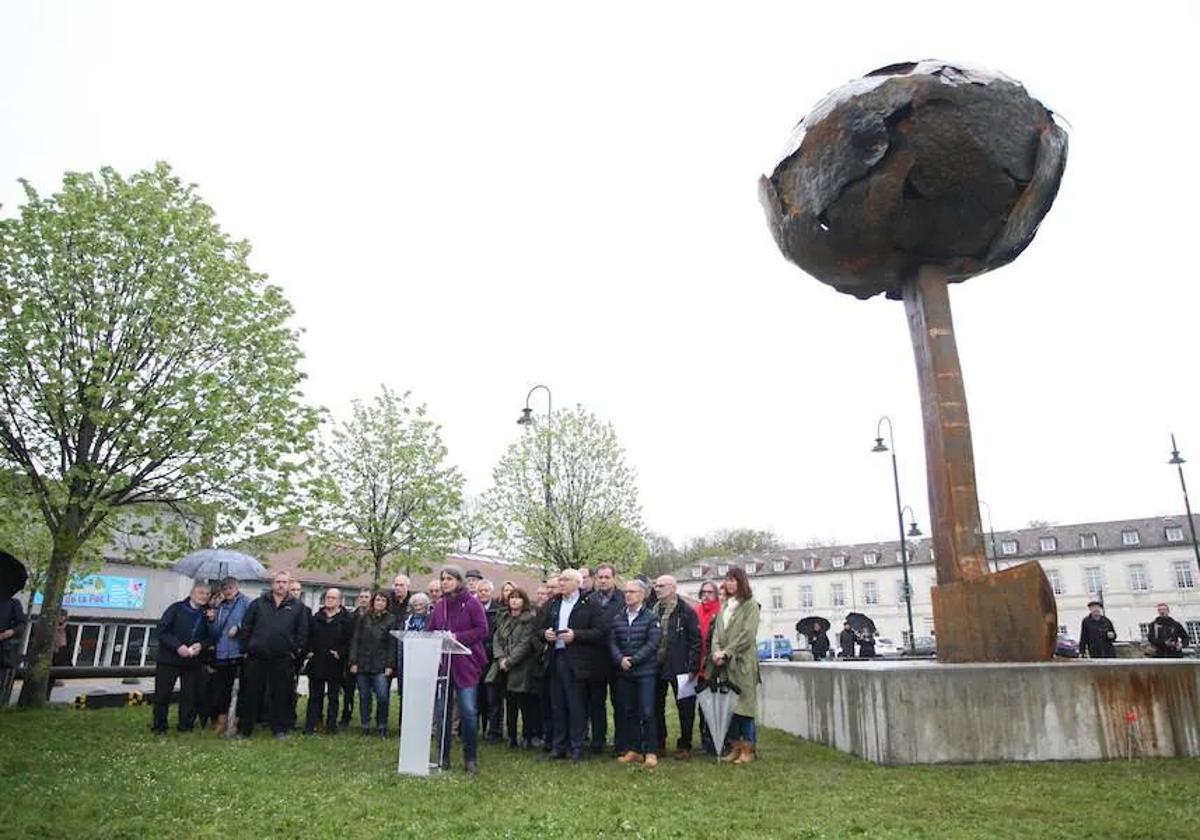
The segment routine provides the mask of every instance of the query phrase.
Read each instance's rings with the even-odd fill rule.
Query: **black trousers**
[[[586,724],[585,682],[577,678],[565,651],[551,652],[551,707],[554,724],[553,752],[561,754],[568,753],[574,758],[582,755],[584,735]]]
[[[268,658],[249,657],[245,661],[243,671],[243,685],[239,695],[238,721],[240,734],[250,736],[259,714],[259,707],[265,695],[268,714],[268,722],[275,734],[287,732],[293,723],[294,708],[292,704],[294,683],[294,662],[291,656]]]
[[[551,686],[552,680],[548,669],[544,674],[538,694],[539,719],[540,725],[538,734],[544,741],[544,748],[548,751],[552,750],[554,737],[554,727],[551,697]]]
[[[691,751],[693,742],[692,735],[694,727],[696,700],[694,695],[682,700],[678,700],[678,684],[673,677],[665,680],[660,679],[656,682],[654,703],[655,729],[659,751],[662,752],[665,748],[667,734],[665,710],[668,686],[675,696],[680,725],[680,734],[676,744],[676,749]]]
[[[527,742],[537,735],[537,724],[539,697],[536,693],[528,692],[505,692],[506,724],[507,736],[510,743],[518,743],[518,715],[522,725],[520,739]]]
[[[480,711],[482,721],[481,734],[486,730],[487,735],[495,739],[500,739],[503,734],[503,729],[506,691],[503,677],[492,683],[481,684],[482,693],[485,698]]]
[[[171,695],[177,679],[180,685],[180,697],[178,713],[178,731],[191,731],[194,727],[197,711],[200,665],[196,663],[180,665],[156,663],[152,729],[156,732],[166,732],[168,728],[168,713]]]
[[[240,658],[235,660],[218,660],[214,666],[214,671],[209,680],[209,693],[214,714],[218,716],[228,714],[232,696],[233,682],[240,675],[241,662]]]
[[[323,708],[326,732],[333,732],[337,729],[339,705],[343,675],[339,674],[333,678],[310,674],[308,678],[309,694],[304,731],[314,732],[321,720]]]
[[[342,692],[343,696],[343,706],[341,716],[341,724],[346,725],[350,724],[357,684],[357,676],[350,673],[348,667],[343,672]]]
[[[608,679],[603,680],[589,680],[584,683],[586,712],[588,720],[590,733],[590,744],[593,751],[598,752],[602,751],[606,745],[607,735],[607,709]]]

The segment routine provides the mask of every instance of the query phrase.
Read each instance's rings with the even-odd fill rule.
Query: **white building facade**
[[[989,562],[1000,569],[1032,561],[1041,562],[1057,598],[1059,634],[1076,640],[1090,600],[1101,600],[1122,641],[1142,640],[1160,602],[1168,604],[1172,616],[1186,627],[1194,645],[1200,644],[1200,573],[1186,517],[1179,516],[1051,526],[985,534]],[[829,619],[836,633],[846,612],[863,612],[875,621],[880,636],[904,645],[909,638],[899,541],[789,550],[758,556],[710,558],[676,572],[682,593],[694,599],[703,580],[720,579],[734,563],[745,569],[762,611],[759,640],[777,635],[796,640],[795,624],[804,616],[819,615]],[[934,636],[930,589],[937,583],[928,539],[913,539],[907,545],[914,633],[917,638]]]

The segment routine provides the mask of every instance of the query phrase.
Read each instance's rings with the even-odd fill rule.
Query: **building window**
[[[1098,536],[1094,533],[1084,533],[1079,535],[1080,539],[1080,548],[1085,550],[1092,549],[1096,549],[1098,546]]]
[[[1066,625],[1058,625],[1058,635],[1061,637],[1068,637],[1068,629]]]
[[[904,552],[901,550],[897,550],[895,556],[895,560],[897,564],[904,564],[905,560]],[[911,556],[911,551],[908,555]]]
[[[801,559],[801,568],[805,570],[815,570],[818,565],[818,558],[810,556],[810,557]]]
[[[1195,646],[1200,645],[1200,621],[1193,620],[1185,621],[1185,625],[1190,641],[1190,645]]]
[[[700,567],[692,567],[691,572],[691,577],[695,579],[701,578],[703,574],[703,569]]]
[[[1140,537],[1139,532],[1135,529],[1122,530],[1122,544],[1126,546],[1135,546],[1140,544]]]
[[[1148,582],[1146,574],[1145,566],[1141,564],[1133,564],[1128,567],[1129,571],[1130,587],[1133,592],[1144,592],[1149,590]]]
[[[1051,536],[1052,537],[1041,537],[1039,540],[1039,547],[1041,552],[1053,552],[1057,550],[1057,542],[1056,538]]]
[[[1194,589],[1194,579],[1191,566],[1192,560],[1186,560],[1184,561],[1177,561],[1173,564],[1175,576],[1175,584],[1177,589]]]
[[[813,606],[813,588],[809,585],[801,585],[799,588],[799,602],[802,609],[811,609]]]
[[[785,567],[785,562],[781,560],[775,560],[772,565],[773,571],[776,572],[783,572]]]
[[[1092,566],[1083,568],[1085,589],[1088,594],[1095,595],[1102,593],[1103,589],[1103,580],[1101,567],[1097,566]]]
[[[771,609],[778,610],[783,608],[783,595],[782,588],[778,587],[772,587],[770,590],[770,597]]]
[[[906,629],[901,630],[902,640],[902,647],[908,650],[911,646],[911,640],[909,631]]]
[[[1063,585],[1061,573],[1056,569],[1046,569],[1045,572],[1051,584],[1054,595],[1062,595],[1066,592]]]
[[[1150,627],[1149,623],[1140,623],[1138,624],[1140,639],[1142,642],[1146,642],[1148,640],[1149,628]]]
[[[846,607],[845,588],[844,584],[837,583],[831,585],[831,598],[833,606],[838,607]]]
[[[719,564],[717,567],[717,573],[719,577],[723,577],[727,574],[728,570],[728,566],[724,564]]]
[[[905,603],[906,587],[903,579],[896,579],[896,603],[901,604]]]
[[[1001,553],[1004,555],[1014,555],[1018,553],[1019,547],[1017,540],[1001,540]]]
[[[872,552],[865,552],[863,558],[864,565],[871,566],[878,564],[879,555],[878,552]]]
[[[754,574],[757,568],[757,564],[752,562],[744,565],[745,570],[747,574]]]
[[[832,558],[832,566],[835,568],[844,568],[846,561],[846,555],[834,555]]]
[[[868,605],[877,605],[879,602],[879,592],[878,583],[874,581],[866,581],[863,585],[863,590],[864,602]]]
[[[1184,539],[1184,533],[1182,527],[1176,526],[1169,526],[1165,528],[1165,537],[1168,542],[1182,542]]]

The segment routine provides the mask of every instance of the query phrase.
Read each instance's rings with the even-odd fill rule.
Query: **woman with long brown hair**
[[[732,744],[730,752],[723,760],[738,764],[750,763],[756,756],[756,731],[757,687],[760,680],[756,639],[761,609],[755,601],[745,572],[740,566],[731,566],[721,583],[726,600],[714,620],[708,675],[710,679],[722,674],[740,691],[729,733]],[[720,751],[722,744],[715,747]]]

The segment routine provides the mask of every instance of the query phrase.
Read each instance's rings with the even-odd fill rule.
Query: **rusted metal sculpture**
[[[1038,562],[1028,563],[996,573],[989,572],[980,523],[969,421],[950,308],[947,285],[1011,262],[1030,242],[1055,197],[1066,162],[1067,136],[1048,110],[1015,81],[997,74],[931,60],[884,67],[831,93],[798,125],[791,147],[770,176],[760,179],[760,194],[774,237],[784,255],[821,281],[864,300],[879,293],[904,301],[914,347],[923,415],[937,585],[932,592],[940,661],[1045,661],[1053,655],[1057,624],[1054,594]]]

